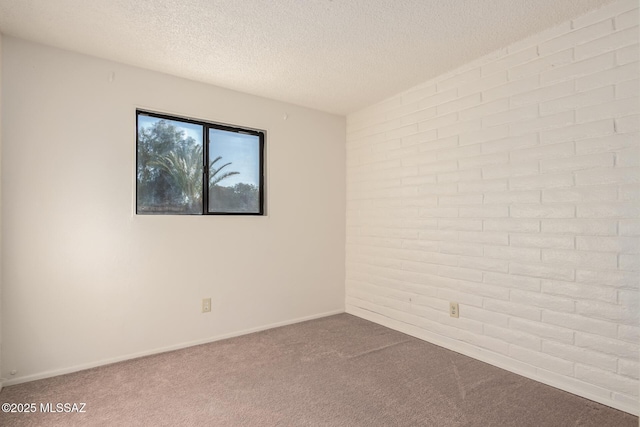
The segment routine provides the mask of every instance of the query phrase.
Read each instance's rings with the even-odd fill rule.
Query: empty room
[[[639,5],[637,0],[212,0],[0,0],[0,426],[637,426],[640,407],[640,166]]]

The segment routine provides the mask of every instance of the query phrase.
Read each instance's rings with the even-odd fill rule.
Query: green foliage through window
[[[141,111],[137,111],[137,214],[228,214],[263,215],[263,156],[264,134],[258,131],[196,121]]]

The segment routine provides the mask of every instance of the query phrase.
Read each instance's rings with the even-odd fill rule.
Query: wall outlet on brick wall
[[[450,317],[458,318],[459,316],[459,307],[457,302],[450,302],[450,307],[449,311],[450,313]]]

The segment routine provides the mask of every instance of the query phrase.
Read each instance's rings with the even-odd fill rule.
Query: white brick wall
[[[621,0],[553,28],[347,117],[347,311],[368,318],[547,383],[618,408],[638,414],[638,403],[640,203],[638,6],[636,0]],[[460,303],[460,319],[448,317],[448,301]]]

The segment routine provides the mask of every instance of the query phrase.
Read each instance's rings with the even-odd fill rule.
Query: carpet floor
[[[136,359],[65,375],[7,387],[0,392],[0,403],[37,403],[37,413],[0,413],[0,426],[355,426],[619,426],[638,426],[637,417],[556,389],[348,314],[342,314],[176,351]],[[49,403],[55,409],[57,403],[86,403],[83,413],[42,413],[39,405]]]

